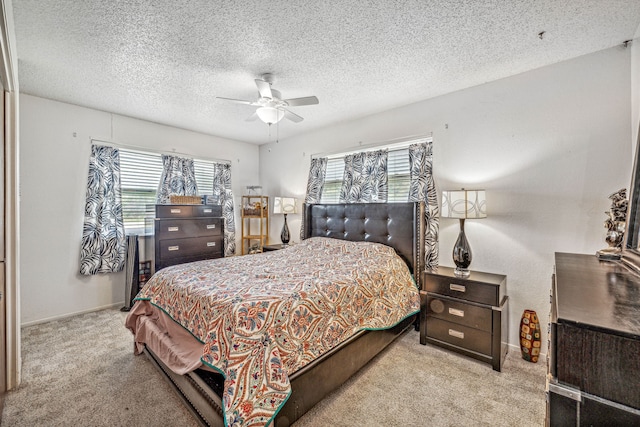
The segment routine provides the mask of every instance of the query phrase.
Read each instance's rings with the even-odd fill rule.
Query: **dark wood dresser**
[[[623,426],[640,425],[640,278],[618,261],[601,261],[594,255],[555,253],[555,272],[552,283],[547,386],[547,426]]]
[[[506,288],[506,276],[492,273],[472,272],[467,278],[460,278],[454,275],[454,268],[439,267],[437,273],[423,273],[422,282],[420,324],[420,344],[434,344],[491,364],[494,370],[500,371],[508,349],[508,298],[505,294]]]
[[[147,235],[153,235],[147,238],[146,256],[152,260],[152,274],[161,269],[172,265],[195,261],[222,257],[224,253],[223,241],[224,231],[224,221],[222,217],[222,207],[218,205],[152,205],[147,208],[153,212],[146,220]]]

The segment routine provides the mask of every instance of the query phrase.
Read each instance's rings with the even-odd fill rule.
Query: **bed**
[[[390,203],[386,204],[305,204],[303,212],[303,242],[283,250],[261,254],[184,264],[159,271],[140,292],[125,324],[135,334],[136,352],[145,352],[171,382],[188,407],[203,425],[262,425],[289,426],[329,393],[334,390],[414,323],[419,307],[418,287],[424,260],[424,205],[420,203]]]

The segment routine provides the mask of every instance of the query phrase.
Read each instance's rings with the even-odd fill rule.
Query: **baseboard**
[[[522,352],[521,351],[520,347],[512,344],[508,344],[508,351],[509,353],[514,352],[519,354]],[[546,363],[547,357],[547,353],[540,353],[538,362],[542,362]]]
[[[28,322],[21,323],[21,327],[26,327],[49,322],[52,321],[64,319],[75,316],[88,313],[99,311],[107,309],[118,308],[123,307],[125,303],[124,301],[119,302],[97,307],[76,312],[64,314],[36,320]]]

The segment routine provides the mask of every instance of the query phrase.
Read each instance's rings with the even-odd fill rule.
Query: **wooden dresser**
[[[218,205],[152,205],[147,207],[153,213],[147,218],[146,225],[148,238],[145,250],[147,258],[151,259],[152,273],[165,267],[188,262],[222,257],[224,253],[223,241],[224,231],[224,221],[222,217],[222,207]]]
[[[594,255],[555,253],[555,272],[552,285],[547,386],[547,426],[580,426],[603,425],[619,426],[640,425],[640,278],[634,274],[618,261],[601,261]]]
[[[491,364],[494,370],[500,371],[508,349],[508,298],[505,294],[506,288],[506,276],[492,273],[473,272],[466,278],[455,277],[453,268],[439,267],[436,273],[423,273],[421,296],[420,331],[420,344],[434,344]]]

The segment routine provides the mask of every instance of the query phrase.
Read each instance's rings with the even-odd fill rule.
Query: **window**
[[[157,192],[163,168],[162,155],[157,153],[138,151],[120,148],[121,187],[123,216],[125,232],[132,234],[144,234],[147,205],[155,205]],[[213,187],[213,172],[214,162],[209,160],[194,159],[194,167],[196,180],[198,187],[199,195],[211,194]]]
[[[385,147],[375,147],[370,150],[377,150],[388,148],[388,202],[406,202],[408,198],[410,186],[410,172],[409,153],[408,146],[412,144],[426,141],[428,139],[418,139],[406,142],[399,146],[397,144]],[[324,186],[322,194],[321,203],[339,203],[340,190],[342,185],[344,169],[344,156],[351,153],[339,153],[341,154],[329,156],[327,163]]]

